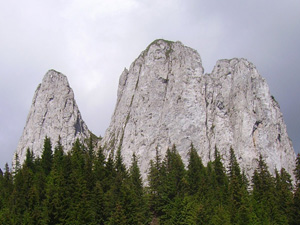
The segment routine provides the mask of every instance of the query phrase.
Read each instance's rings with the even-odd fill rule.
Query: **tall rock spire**
[[[211,74],[204,74],[200,56],[196,51],[178,42],[173,42],[162,40],[155,40],[132,64],[129,70],[125,69],[120,78],[116,107],[110,124],[101,143],[108,149],[108,153],[120,148],[126,164],[129,165],[133,152],[140,158],[141,170],[145,175],[149,164],[149,160],[154,158],[157,147],[163,156],[167,149],[174,144],[186,164],[188,160],[188,151],[192,142],[205,163],[213,159],[215,146],[219,150],[225,162],[229,156],[230,146],[234,149],[241,167],[251,176],[257,164],[256,159],[262,154],[272,172],[284,166],[291,175],[294,163],[295,155],[291,142],[288,137],[285,125],[278,105],[271,96],[267,84],[257,71],[253,64],[244,59],[219,60]]]
[[[23,132],[18,144],[16,152],[18,154],[21,164],[24,160],[26,155],[27,148],[33,151],[36,156],[40,156],[42,152],[44,139],[47,135],[52,141],[54,146],[60,135],[61,139],[61,143],[64,147],[65,151],[69,151],[71,148],[74,141],[78,138],[82,140],[86,139],[90,134],[88,129],[82,118],[79,110],[74,98],[74,94],[69,84],[66,76],[54,70],[49,70],[44,77],[41,84],[40,83],[35,92],[32,103]]]

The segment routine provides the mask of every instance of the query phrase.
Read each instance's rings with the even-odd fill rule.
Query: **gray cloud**
[[[154,39],[162,38],[181,42],[197,50],[201,55],[205,71],[209,73],[218,59],[224,58],[243,57],[252,61],[269,84],[271,93],[279,102],[296,152],[300,152],[300,105],[297,99],[300,91],[298,87],[300,66],[299,62],[300,56],[300,2],[289,0],[284,2],[240,1],[235,0],[223,1],[183,1],[179,0],[167,1],[108,0],[64,1],[45,1],[29,0],[25,2],[5,1],[0,10],[0,28],[2,34],[0,38],[0,133],[1,153],[0,166],[3,167],[5,162],[10,162],[25,123],[35,89],[48,69],[53,68],[67,75],[83,117],[90,129],[97,135],[103,135],[109,123],[114,109],[119,75]]]

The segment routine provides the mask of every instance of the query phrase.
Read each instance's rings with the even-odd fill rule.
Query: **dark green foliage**
[[[296,159],[296,163],[294,171],[296,187],[293,198],[293,202],[292,211],[293,215],[292,220],[292,224],[300,224],[300,155],[299,152]]]
[[[217,148],[217,146],[215,146],[215,159],[213,163],[214,167],[215,179],[216,179],[217,187],[224,189],[224,191],[226,191],[225,189],[227,188],[228,182],[225,171],[225,169],[222,162],[221,157]]]
[[[183,206],[182,204],[187,184],[185,176],[186,171],[185,170],[184,165],[179,154],[176,149],[174,144],[171,150],[168,149],[162,165],[161,172],[161,195],[162,199],[161,212],[162,213],[161,220],[162,223],[173,224],[177,224],[179,223]]]
[[[24,164],[24,167],[26,167],[32,170],[34,170],[34,155],[32,151],[28,148],[26,152],[26,156]]]
[[[162,195],[161,191],[163,187],[162,186],[162,171],[161,156],[158,150],[158,148],[156,148],[156,154],[155,161],[151,160],[150,165],[148,177],[149,187],[148,191],[149,195],[149,201],[150,209],[153,214],[155,218],[160,216],[161,214],[162,199]]]
[[[42,167],[46,176],[48,176],[51,170],[52,166],[53,157],[52,146],[50,139],[46,136],[45,140],[44,141],[44,146],[42,155],[41,160]]]
[[[275,186],[274,178],[272,177],[264,160],[261,154],[258,163],[258,167],[255,171],[252,179],[253,185],[253,190],[254,210],[258,218],[259,223],[264,224],[271,224],[276,223],[280,221],[279,214],[278,206],[276,203]]]
[[[84,144],[77,140],[69,153],[65,154],[59,139],[53,153],[50,139],[46,137],[41,157],[35,157],[29,148],[23,165],[18,164],[18,156],[16,155],[13,173],[6,164],[4,171],[0,170],[0,224],[169,224],[286,224],[300,224],[300,156],[298,155],[295,169],[296,187],[293,188],[291,177],[284,169],[275,172],[275,179],[270,173],[261,155],[258,160],[258,166],[252,178],[252,189],[249,193],[248,181],[245,174],[241,172],[234,150],[230,147],[230,155],[226,170],[223,164],[223,157],[215,146],[215,158],[205,166],[192,144],[189,151],[189,158],[187,167],[185,167],[175,145],[167,151],[162,161],[160,151],[156,147],[156,157],[150,161],[147,187],[144,188],[136,154],[132,154],[132,162],[129,168],[125,167],[120,149],[109,154],[107,160],[105,156],[106,150],[101,147],[95,151],[96,137],[93,136]]]
[[[249,194],[247,190],[247,182],[245,177],[241,173],[241,171],[234,152],[233,148],[231,146],[230,151],[230,155],[228,172],[229,184],[229,208],[231,215],[231,224],[252,224],[251,213],[251,207],[249,203]]]
[[[192,194],[196,194],[199,190],[199,193],[205,191],[200,189],[203,188],[205,183],[206,171],[201,159],[193,145],[192,143],[191,145],[189,155],[189,161],[187,174],[188,190],[189,194],[194,195]]]
[[[292,193],[293,188],[292,184],[291,177],[286,171],[283,167],[280,172],[279,174],[277,170],[276,171],[275,184],[276,190],[275,195],[276,193],[276,204],[278,207],[278,222],[281,224],[287,224],[292,217],[293,216],[292,211],[293,194]]]
[[[130,214],[129,220],[131,224],[144,224],[145,220],[145,216],[147,212],[147,207],[145,199],[145,194],[144,192],[142,179],[140,171],[138,164],[138,161],[135,152],[132,157],[132,162],[129,173],[129,187],[131,191],[132,195],[132,205],[133,213]]]

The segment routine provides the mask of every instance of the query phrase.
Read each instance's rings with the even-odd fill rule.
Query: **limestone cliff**
[[[178,42],[173,42],[162,40],[157,40],[148,46],[132,64],[129,70],[125,69],[120,77],[116,107],[109,126],[101,143],[108,150],[107,154],[120,148],[126,164],[129,166],[133,152],[138,156],[142,171],[145,176],[150,160],[154,158],[156,146],[163,156],[167,149],[175,144],[185,163],[187,163],[190,144],[193,143],[205,164],[213,157],[214,149],[216,145],[226,163],[230,147],[234,149],[238,160],[241,166],[250,177],[257,164],[257,158],[262,154],[272,172],[284,166],[291,175],[294,163],[295,155],[291,142],[288,137],[285,125],[278,104],[270,94],[268,86],[253,64],[244,59],[219,60],[211,74],[204,74],[200,56],[196,51]]]
[[[61,142],[64,147],[65,151],[69,151],[71,149],[72,145],[77,138],[83,141],[85,138],[89,137],[89,131],[82,118],[75,100],[73,91],[70,87],[66,76],[53,70],[49,70],[46,74],[35,92],[32,103],[23,132],[18,144],[16,152],[18,154],[21,164],[24,160],[26,155],[27,148],[33,151],[36,156],[40,156],[43,149],[43,144],[45,136],[50,137],[53,145],[55,145],[59,138],[60,135],[61,139]]]

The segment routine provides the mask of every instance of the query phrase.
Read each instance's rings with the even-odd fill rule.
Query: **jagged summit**
[[[218,60],[211,74],[204,74],[200,55],[194,50],[178,42],[172,42],[159,39],[151,43],[130,66],[129,70],[125,69],[120,77],[116,107],[109,126],[101,143],[108,149],[108,153],[120,148],[126,164],[129,165],[133,152],[139,157],[142,173],[146,174],[150,159],[154,158],[156,147],[164,155],[167,149],[174,144],[186,164],[190,146],[192,142],[205,163],[212,159],[215,147],[218,148],[225,162],[228,160],[230,146],[234,149],[241,166],[250,177],[256,165],[259,154],[263,155],[271,171],[284,167],[291,175],[295,157],[292,145],[288,137],[281,113],[279,108],[272,98],[265,80],[261,77],[253,64],[244,59]]]
[[[73,91],[70,87],[66,76],[54,70],[49,70],[44,77],[41,84],[39,84],[35,92],[32,103],[23,132],[18,145],[16,152],[18,154],[21,163],[24,161],[27,148],[30,148],[36,156],[40,156],[43,148],[43,142],[46,135],[51,138],[53,145],[58,139],[60,135],[61,141],[66,151],[70,150],[76,138],[83,140],[89,136],[89,131],[82,118],[74,97]]]
[[[138,57],[131,65],[129,69],[125,68],[120,77],[116,105],[110,124],[100,144],[105,147],[107,155],[120,149],[126,164],[130,165],[133,152],[138,157],[143,177],[146,177],[149,161],[155,157],[156,149],[164,156],[166,150],[174,144],[186,165],[191,142],[196,148],[204,163],[214,159],[214,151],[217,146],[226,166],[228,161],[230,148],[232,147],[242,168],[250,178],[256,166],[259,155],[263,156],[271,172],[283,167],[292,175],[295,155],[291,142],[288,137],[285,124],[278,104],[270,94],[268,85],[251,62],[241,58],[218,60],[211,74],[204,74],[201,58],[197,51],[184,45],[180,42],[175,42],[158,39],[151,43]],[[83,140],[91,135],[81,116],[66,76],[54,70],[49,70],[36,90],[24,130],[19,142],[17,150],[21,163],[24,160],[27,148],[32,149],[36,155],[40,155],[43,147],[43,141],[46,135],[51,138],[53,142],[57,141],[59,136],[66,151],[70,150],[76,138]]]
[[[42,83],[48,83],[46,84],[53,86],[50,88],[54,88],[58,86],[58,85],[62,85],[69,86],[68,80],[66,76],[63,74],[53,69],[50,69],[45,75],[43,78]]]

